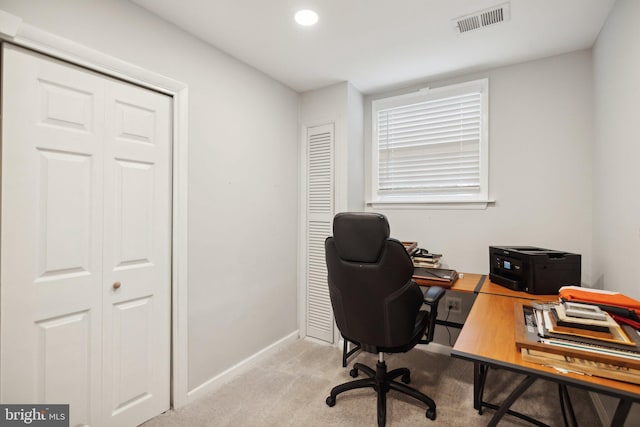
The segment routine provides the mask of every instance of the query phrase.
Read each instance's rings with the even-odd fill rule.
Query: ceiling
[[[363,93],[368,94],[421,82],[588,48],[592,46],[615,0],[253,0],[130,0],[234,57],[258,69],[296,91],[303,92],[348,80]],[[510,20],[459,34],[452,19],[509,2]],[[315,27],[300,27],[293,20],[294,12],[305,8],[315,9],[321,18]]]

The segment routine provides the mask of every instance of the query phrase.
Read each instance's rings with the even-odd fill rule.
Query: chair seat
[[[437,286],[430,286],[424,292],[424,302],[429,308],[427,316],[428,320],[426,332],[419,340],[419,344],[428,344],[432,341],[435,332],[436,320],[438,316],[438,306],[440,301],[445,295],[445,289]],[[347,368],[349,356],[350,357],[362,349],[361,343],[349,338],[342,334],[344,340],[342,360],[342,366]],[[422,318],[418,318],[416,321],[416,328],[421,327]],[[352,343],[353,347],[349,350],[348,343]],[[419,311],[418,316],[423,315]]]
[[[416,320],[412,337],[410,341],[400,346],[388,347],[377,347],[377,351],[375,353],[383,352],[384,353],[395,353],[406,352],[412,349],[421,339],[425,334],[426,329],[429,325],[429,313],[425,311],[419,311]]]
[[[361,348],[365,351],[376,354],[381,352],[386,353],[402,353],[410,350],[417,345],[425,334],[426,330],[429,326],[430,321],[429,314],[431,313],[424,311],[419,311],[416,320],[411,340],[399,346],[384,346],[370,345],[365,343],[359,342],[356,340],[343,334],[343,338]]]

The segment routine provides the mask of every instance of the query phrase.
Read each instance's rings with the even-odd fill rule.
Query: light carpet
[[[324,402],[332,387],[351,380],[349,368],[341,368],[341,349],[307,340],[297,340],[257,363],[244,373],[212,393],[180,409],[169,411],[145,423],[143,427],[186,426],[192,427],[205,426],[259,427],[264,426],[377,426],[375,391],[369,388],[346,392],[338,396],[334,407],[328,407]],[[473,363],[466,361],[425,351],[419,346],[407,353],[387,355],[385,359],[389,370],[399,367],[408,367],[411,371],[411,385],[434,399],[437,406],[437,417],[434,422],[425,417],[426,406],[392,390],[387,396],[387,426],[486,426],[494,412],[486,408],[481,416],[473,407]],[[537,380],[511,408],[553,426],[563,426],[556,383]],[[498,404],[520,381],[522,376],[503,370],[490,370],[485,393],[485,400]],[[585,391],[570,387],[569,390],[579,427],[601,426],[593,404]],[[376,355],[361,352],[349,360],[350,367],[356,360],[375,369]],[[499,426],[525,426],[530,424],[508,415],[500,422]]]

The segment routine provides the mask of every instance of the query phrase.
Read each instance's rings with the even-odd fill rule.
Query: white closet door
[[[96,119],[104,115],[104,90],[101,78],[86,71],[67,68],[12,47],[3,49],[3,85],[1,272],[1,402],[6,403],[70,403],[71,424],[99,424],[101,369],[101,319],[102,247],[103,121]]]
[[[5,44],[3,52],[2,206],[0,276],[0,376],[0,400],[4,403],[70,403],[70,425],[135,425],[169,408],[169,247],[169,212],[168,131],[170,116],[167,102],[143,106],[116,97],[120,91],[147,92],[72,65]],[[118,129],[142,146],[146,130],[152,131],[157,154],[143,159],[114,145]],[[118,102],[136,113],[116,119]],[[153,273],[115,274],[119,267],[129,273],[144,270],[144,263],[152,264]],[[133,168],[116,177],[118,162]],[[153,236],[147,235],[144,246],[139,239],[152,228]],[[122,286],[114,291],[113,281],[120,280]],[[153,126],[141,117],[151,115]],[[167,230],[157,233],[162,224]]]
[[[106,97],[106,121],[104,193],[105,207],[104,219],[103,318],[104,345],[103,382],[106,425],[120,426],[137,425],[154,415],[169,409],[170,361],[170,233],[171,187],[170,164],[171,106],[169,97],[141,88],[118,82],[111,82]]]
[[[334,212],[334,178],[333,170],[334,128],[333,124],[307,128],[307,222],[306,226],[307,258],[307,335],[316,338],[333,343],[334,339],[334,325],[332,308],[328,291],[324,241],[332,232],[332,223]]]

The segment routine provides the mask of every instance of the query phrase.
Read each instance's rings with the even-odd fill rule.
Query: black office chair
[[[373,213],[340,213],[335,216],[333,224],[333,236],[326,239],[325,244],[329,291],[337,326],[345,339],[358,344],[365,351],[379,355],[375,370],[356,362],[349,374],[355,378],[361,370],[368,378],[355,380],[334,387],[325,401],[329,407],[335,406],[337,394],[357,388],[372,387],[377,391],[377,414],[379,427],[386,424],[386,395],[389,390],[396,390],[427,404],[426,416],[432,420],[436,419],[436,404],[432,399],[407,385],[410,381],[410,371],[406,368],[399,368],[388,372],[383,353],[407,352],[420,342],[431,322],[428,311],[419,311],[423,303],[423,295],[418,285],[412,280],[413,264],[402,243],[389,237],[390,231],[386,217]],[[437,300],[445,293],[440,287],[441,292]],[[401,376],[402,383],[394,380]]]
[[[435,331],[436,320],[438,315],[438,306],[440,299],[444,296],[445,292],[444,288],[436,286],[432,286],[423,291],[424,295],[424,304],[429,307],[429,323],[424,336],[420,339],[419,344],[429,344],[433,339]],[[349,350],[349,345],[350,341],[343,336],[343,343],[342,366],[346,368],[348,359],[362,349],[360,344],[356,342],[350,342],[354,346]]]

